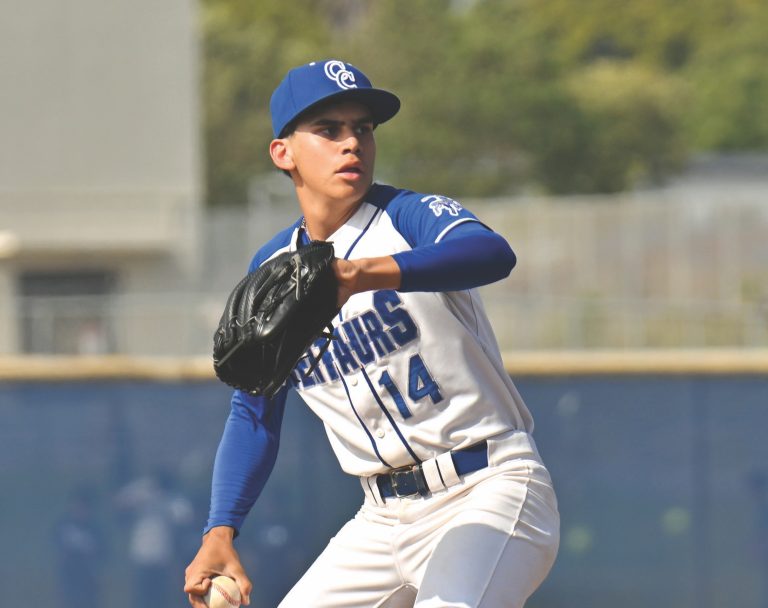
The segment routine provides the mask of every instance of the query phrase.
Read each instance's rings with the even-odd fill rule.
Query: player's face
[[[354,201],[362,199],[372,183],[376,148],[373,134],[374,126],[370,112],[365,106],[355,102],[343,102],[313,112],[298,124],[293,134],[286,139],[286,150],[298,178],[297,186],[327,200]]]

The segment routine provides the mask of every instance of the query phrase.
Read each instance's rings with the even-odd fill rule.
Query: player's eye
[[[370,133],[373,131],[373,127],[372,123],[364,123],[356,126],[355,129],[355,133],[358,135],[365,135]]]

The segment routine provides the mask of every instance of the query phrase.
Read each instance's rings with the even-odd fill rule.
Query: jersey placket
[[[381,399],[365,370],[364,364],[360,361],[360,370],[355,374],[361,374],[370,390],[370,393],[406,450],[416,465],[421,461],[408,443],[401,430]],[[382,463],[389,468],[394,468],[382,456],[379,450],[376,438],[355,406],[349,386],[340,369],[337,369],[350,406],[356,418],[362,427],[369,439],[375,454]],[[382,209],[377,207],[369,220],[361,232],[351,244],[343,258],[348,260],[356,246],[362,239],[382,212]],[[385,439],[381,426],[376,434],[379,439]],[[344,320],[341,310],[338,316],[340,326]]]

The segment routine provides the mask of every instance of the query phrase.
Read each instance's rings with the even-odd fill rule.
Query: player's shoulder
[[[393,205],[401,204],[405,201],[413,199],[419,194],[407,189],[397,188],[390,185],[378,183],[373,184],[366,197],[366,202],[381,208],[386,209]]]
[[[275,255],[290,248],[292,236],[301,223],[301,219],[297,219],[292,225],[280,231],[260,248],[253,257],[249,267],[249,271],[253,271]]]
[[[367,199],[368,202],[385,210],[388,214],[392,215],[402,212],[410,212],[420,210],[429,211],[438,217],[444,213],[451,216],[457,216],[463,209],[462,205],[457,201],[443,194],[419,192],[376,183],[372,188]]]

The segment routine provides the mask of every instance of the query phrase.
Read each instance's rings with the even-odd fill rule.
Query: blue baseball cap
[[[360,102],[371,110],[375,124],[380,124],[390,119],[399,111],[400,101],[397,96],[386,90],[374,88],[368,78],[358,69],[350,64],[337,60],[326,60],[303,65],[290,70],[272,94],[270,105],[274,138],[282,137],[287,126],[301,114],[323,102],[333,99],[342,99]]]

